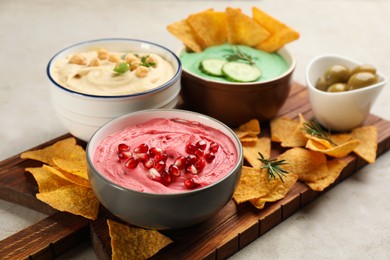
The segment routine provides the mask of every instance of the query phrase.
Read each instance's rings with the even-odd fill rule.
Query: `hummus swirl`
[[[66,57],[56,61],[52,69],[53,79],[59,84],[64,87],[77,92],[94,95],[105,96],[113,96],[139,93],[153,89],[167,82],[174,76],[175,72],[172,64],[157,54],[152,54],[138,53],[137,56],[152,57],[156,65],[144,67],[147,73],[143,75],[137,75],[137,70],[132,68],[123,73],[117,73],[113,70],[120,62],[124,62],[123,58],[125,57],[127,53],[110,52],[107,59],[99,57],[98,51],[89,51],[84,53],[71,54]],[[71,62],[76,56],[80,59],[76,62]],[[116,57],[111,59],[109,57]]]
[[[97,170],[106,178],[120,186],[142,192],[165,194],[184,192],[188,191],[183,184],[185,179],[192,178],[203,187],[216,182],[226,176],[232,169],[238,160],[235,146],[229,137],[218,130],[201,124],[197,122],[180,120],[181,119],[170,119],[156,118],[142,124],[128,127],[116,133],[109,136],[98,145],[93,157],[93,163]],[[173,161],[181,155],[187,157],[186,144],[191,142],[195,143],[200,140],[204,140],[207,142],[215,142],[219,144],[219,149],[215,154],[215,158],[211,163],[207,163],[205,167],[200,173],[196,174],[187,173],[183,170],[179,177],[174,177],[174,181],[167,186],[158,181],[152,180],[148,177],[148,171],[141,162],[138,165],[135,169],[129,169],[124,166],[124,162],[118,159],[118,145],[124,143],[130,146],[131,151],[139,145],[144,143],[151,147],[161,147],[168,156],[166,163],[167,167],[175,162]]]

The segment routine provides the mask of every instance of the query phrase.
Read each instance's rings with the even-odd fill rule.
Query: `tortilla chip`
[[[236,129],[234,131],[240,140],[245,137],[257,137],[257,135],[259,135],[261,131],[260,123],[259,123],[258,119],[253,119],[243,124]]]
[[[206,11],[198,13],[191,15],[187,18],[187,22],[193,30],[198,36],[204,42],[206,47],[214,46],[224,44],[227,40],[227,29],[226,12],[216,12],[212,10],[206,10]]]
[[[73,214],[79,215],[89,219],[95,220],[97,218],[99,207],[99,202],[94,193],[91,189],[83,187],[76,185],[68,185],[49,192],[37,193],[36,196],[38,199],[48,204],[52,207],[60,211],[64,211],[69,212]]]
[[[360,157],[369,163],[374,163],[376,160],[377,151],[378,143],[378,130],[376,126],[364,126],[355,129],[351,132],[352,137],[360,141],[360,145],[354,149],[354,152]]]
[[[163,248],[174,241],[158,232],[157,230],[149,230],[135,227],[131,227],[127,225],[108,219],[107,222],[109,229],[109,234],[111,238],[112,256],[112,260],[125,260],[130,259],[135,260],[139,259],[142,260],[150,258]]]
[[[268,52],[272,52],[276,51],[288,43],[298,39],[300,37],[299,33],[288,26],[256,7],[252,7],[253,19],[270,33],[269,37],[255,46],[255,48],[263,50]]]
[[[285,170],[292,174],[297,174],[300,181],[307,182],[315,182],[316,180],[324,178],[328,174],[327,161],[325,154],[319,152],[297,147],[298,148],[292,148],[288,150],[282,154],[277,158],[280,160],[284,160],[289,163],[285,165]]]
[[[306,145],[307,139],[300,129],[300,125],[298,121],[289,118],[283,117],[273,119],[270,123],[271,135],[271,140],[274,142],[280,142],[282,147],[303,147]]]
[[[31,173],[36,181],[38,185],[38,189],[40,193],[49,192],[68,185],[71,185],[72,183],[51,173],[51,172],[46,169],[42,167],[38,167],[34,168],[26,168],[25,170]]]
[[[270,138],[266,137],[260,137],[262,138],[258,138],[256,142],[244,145],[243,146],[243,151],[244,157],[249,164],[254,168],[255,168],[259,169],[262,165],[261,161],[259,160],[260,156],[259,155],[259,151],[265,158],[269,158],[271,155],[271,143]]]
[[[241,9],[237,8],[238,9],[228,7],[226,8],[227,28],[227,38],[229,43],[234,44],[238,44],[250,46],[255,46],[270,36],[269,32],[256,22],[252,18],[241,12]]]
[[[234,193],[233,198],[238,204],[266,195],[268,191],[274,182],[273,181],[269,181],[268,177],[268,173],[264,170],[256,169],[251,167],[243,166],[240,181]]]
[[[73,153],[77,154],[82,147],[76,144],[76,139],[72,137],[62,140],[57,142],[50,146],[46,147],[42,149],[27,151],[21,154],[20,157],[24,159],[30,159],[40,161],[50,165],[54,165],[52,159],[55,158],[67,158],[71,157]]]
[[[82,186],[88,188],[90,188],[90,184],[89,181],[81,177],[67,172],[55,167],[46,165],[43,165],[43,168],[47,170],[53,174],[70,182],[74,184]]]
[[[334,159],[327,162],[328,174],[322,178],[318,179],[314,182],[306,182],[306,186],[307,185],[313,190],[318,191],[322,191],[330,185],[334,183],[337,179],[347,164],[345,161],[338,159]]]
[[[87,164],[85,156],[84,158],[75,159],[71,159],[53,158],[53,162],[55,166],[61,170],[74,175],[82,178],[88,181]]]
[[[191,50],[195,52],[202,52],[205,47],[205,45],[197,35],[192,29],[187,22],[187,20],[180,20],[182,21],[175,22],[167,26],[167,30],[176,37],[183,42],[184,45]]]
[[[359,146],[360,142],[360,141],[354,139],[342,144],[335,146],[333,146],[330,148],[325,147],[320,143],[312,138],[313,139],[309,139],[305,147],[311,150],[320,152],[336,158],[340,158],[345,156],[352,152],[355,148]]]
[[[298,179],[298,175],[289,173],[283,178],[283,182],[279,179],[272,180],[277,184],[272,187],[272,188],[266,195],[259,198],[250,200],[250,203],[256,207],[256,208],[261,209],[264,207],[266,202],[272,202],[277,201],[283,199],[297,181]]]

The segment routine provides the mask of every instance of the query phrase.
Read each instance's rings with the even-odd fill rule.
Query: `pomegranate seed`
[[[127,159],[131,157],[132,157],[132,153],[129,151],[118,151],[118,158],[121,160]]]
[[[133,150],[135,151],[133,152],[138,153],[146,153],[149,149],[148,145],[144,143],[141,144]]]
[[[206,161],[203,159],[199,159],[194,165],[195,167],[198,171],[199,172],[203,170],[206,165]]]
[[[154,167],[160,174],[166,167],[166,163],[163,161],[157,161],[159,162],[155,162]]]
[[[205,158],[208,163],[211,163],[215,158],[215,154],[213,152],[209,152],[207,153],[206,153],[204,158]]]
[[[168,169],[168,172],[172,175],[176,177],[180,176],[181,173],[179,167],[177,165],[173,164],[171,164]]]
[[[214,153],[215,153],[217,152],[219,148],[219,144],[215,142],[214,142],[210,143],[210,145],[209,150]]]
[[[132,169],[136,168],[139,162],[138,158],[134,157],[130,157],[132,158],[128,158],[130,159],[126,161],[125,166],[130,169]]]
[[[159,172],[154,168],[150,168],[152,169],[149,169],[148,173],[148,177],[153,180],[159,181],[161,180],[161,176]]]
[[[198,157],[196,155],[190,154],[191,155],[187,156],[186,161],[187,166],[189,164],[194,164],[198,161]]]
[[[130,150],[130,148],[127,144],[121,143],[118,145],[118,151],[123,152],[131,151]]]
[[[154,166],[154,162],[153,158],[148,158],[147,160],[143,161],[143,165],[148,169],[152,168]]]
[[[157,153],[161,153],[164,151],[160,148],[152,147],[151,149],[150,147],[148,154],[149,152],[149,156],[153,158]]]
[[[196,143],[196,147],[201,150],[205,150],[207,145],[206,141],[202,140],[201,140]]]
[[[148,157],[147,153],[137,153],[135,156],[141,161],[143,161],[141,162],[145,161],[149,159],[149,155]]]
[[[204,151],[200,149],[197,149],[194,154],[199,158],[203,157],[204,155]]]
[[[191,143],[188,143],[186,146],[186,152],[189,154],[194,154],[197,148],[195,144]]]
[[[186,167],[186,172],[194,174],[198,174],[198,171],[196,167],[192,164],[188,164]]]
[[[161,174],[161,181],[164,185],[168,185],[172,182],[172,178],[170,173],[168,171],[164,170]]]
[[[197,187],[198,186],[200,185],[192,179],[194,178],[189,178],[185,180],[184,183],[185,188],[189,189],[193,189]]]
[[[168,159],[168,155],[166,153],[160,152],[162,153],[157,153],[155,156],[155,160],[156,162],[161,161],[167,162],[165,161]]]
[[[185,166],[186,162],[186,158],[183,156],[179,156],[174,162],[174,163],[179,169],[183,169]]]

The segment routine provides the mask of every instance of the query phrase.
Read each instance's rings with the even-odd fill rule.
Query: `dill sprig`
[[[242,60],[246,61],[251,65],[255,65],[255,62],[253,57],[243,52],[236,46],[235,47],[234,53],[227,56],[227,60],[229,61],[233,61]]]
[[[335,146],[338,145],[334,143],[331,137],[330,132],[325,131],[321,126],[316,120],[312,119],[312,120],[305,122],[302,129],[308,134],[315,137],[328,141],[331,145]]]
[[[263,164],[261,167],[261,169],[267,169],[268,171],[269,176],[269,180],[272,179],[276,179],[278,176],[283,183],[284,181],[283,179],[288,173],[289,172],[281,168],[281,165],[284,165],[289,163],[284,160],[270,159],[265,159],[263,155],[259,152],[258,155],[259,153],[260,158],[258,158]]]

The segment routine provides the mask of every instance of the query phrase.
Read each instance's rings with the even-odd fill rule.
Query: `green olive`
[[[360,72],[353,74],[348,81],[347,85],[347,89],[350,90],[352,90],[361,88],[374,84],[378,82],[378,80],[377,76],[372,73],[368,72]]]
[[[343,83],[335,83],[328,87],[327,92],[342,92],[347,91],[347,84]]]
[[[369,64],[364,64],[357,66],[352,70],[351,75],[352,75],[359,72],[369,72],[375,75],[376,73],[376,69],[373,65]]]
[[[316,83],[316,88],[323,91],[326,91],[329,85],[328,84],[326,81],[324,76],[323,76],[319,78]]]
[[[347,82],[349,77],[350,77],[350,71],[347,67],[340,65],[337,64],[330,67],[324,72],[325,79],[329,86],[335,83],[341,82]]]

